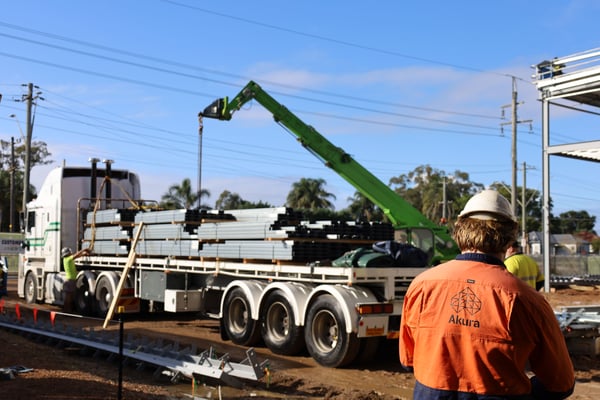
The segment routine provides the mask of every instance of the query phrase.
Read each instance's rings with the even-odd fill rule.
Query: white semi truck
[[[291,209],[283,207],[263,209],[221,211],[177,210],[158,211],[147,202],[139,200],[140,189],[137,175],[124,170],[106,170],[93,166],[88,168],[63,166],[53,169],[46,178],[36,199],[28,204],[28,226],[25,233],[24,252],[18,271],[18,294],[29,303],[41,302],[59,305],[63,303],[62,288],[65,278],[61,257],[62,247],[81,248],[92,247],[92,255],[78,259],[76,308],[79,313],[106,315],[128,261],[133,239],[139,237],[134,249],[136,257],[121,294],[126,312],[150,308],[167,312],[197,312],[220,320],[222,336],[242,345],[252,346],[261,339],[275,353],[291,355],[306,349],[320,364],[333,367],[345,365],[359,356],[366,357],[373,354],[381,337],[395,338],[398,330],[403,295],[409,283],[423,268],[390,267],[389,261],[382,267],[371,267],[380,257],[375,254],[365,266],[349,259],[349,266],[333,267],[329,261],[353,248],[368,247],[374,242],[393,238],[393,229],[387,224],[357,224],[329,221],[307,222]]]

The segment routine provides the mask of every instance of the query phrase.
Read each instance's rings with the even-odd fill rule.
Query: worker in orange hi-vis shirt
[[[453,236],[462,252],[455,259],[427,270],[414,279],[405,295],[400,332],[399,354],[402,365],[413,370],[416,380],[413,398],[465,400],[478,399],[563,399],[572,394],[574,387],[574,371],[564,338],[553,310],[543,296],[530,286],[507,271],[502,261],[508,247],[516,238],[517,224],[509,202],[494,190],[485,190],[472,197],[458,217]]]

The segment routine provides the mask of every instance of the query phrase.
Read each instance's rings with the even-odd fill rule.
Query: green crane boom
[[[284,106],[277,101],[254,82],[250,81],[230,102],[228,97],[216,100],[202,112],[200,116],[222,120],[230,120],[235,112],[239,110],[244,104],[254,99],[272,114],[276,122],[282,125],[295,135],[301,144],[325,164],[336,172],[381,209],[396,229],[405,232],[408,240],[433,254],[432,263],[437,263],[454,258],[458,250],[446,227],[435,224],[360,164],[350,155],[341,148],[331,143],[315,129],[301,120]]]

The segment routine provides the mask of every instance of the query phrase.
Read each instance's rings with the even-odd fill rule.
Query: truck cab
[[[95,160],[90,167],[72,167],[63,165],[50,171],[43,183],[37,197],[27,204],[24,240],[24,255],[19,259],[18,276],[19,282],[25,282],[18,286],[18,294],[30,303],[41,301],[53,304],[62,304],[62,286],[65,274],[62,266],[61,249],[66,246],[75,250],[80,248],[85,218],[80,218],[94,208],[110,206],[115,207],[128,207],[132,199],[140,199],[140,183],[137,175],[126,170],[112,170],[108,161],[105,168],[98,168]]]

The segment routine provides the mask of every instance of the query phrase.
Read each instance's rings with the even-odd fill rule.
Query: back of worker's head
[[[521,251],[522,249],[521,245],[519,241],[514,241],[510,246],[513,250],[517,251]]]
[[[484,190],[471,197],[461,212],[455,225],[453,236],[461,251],[479,251],[490,254],[503,253],[515,241],[518,226],[509,201],[495,190]]]

